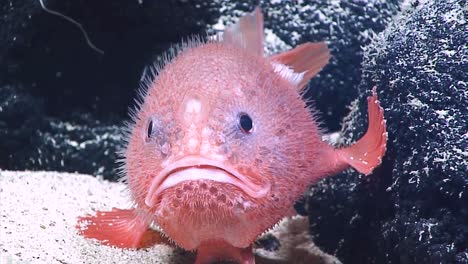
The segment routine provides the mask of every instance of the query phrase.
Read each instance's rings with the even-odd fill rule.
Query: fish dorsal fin
[[[252,13],[247,14],[239,19],[237,23],[230,26],[225,29],[223,35],[223,42],[231,44],[239,47],[256,54],[263,56],[263,16],[261,11],[258,6]]]
[[[330,52],[325,42],[310,43],[310,42],[298,46],[291,50],[271,56],[276,73],[277,72],[284,78],[297,87],[298,90],[302,90],[309,80],[317,74],[328,62],[330,58]]]

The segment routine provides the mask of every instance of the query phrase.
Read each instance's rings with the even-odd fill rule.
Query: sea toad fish
[[[255,263],[252,245],[256,238],[283,218],[294,214],[293,204],[312,183],[351,167],[364,174],[370,174],[380,163],[385,151],[387,139],[385,121],[375,90],[368,98],[368,114],[369,126],[365,135],[351,146],[338,148],[333,147],[323,140],[315,115],[302,99],[302,93],[309,80],[327,64],[330,54],[326,43],[306,43],[286,52],[264,57],[263,36],[263,16],[258,8],[229,27],[217,38],[204,41],[194,40],[184,44],[177,55],[170,59],[146,85],[146,89],[129,129],[127,146],[123,152],[123,169],[135,206],[130,209],[116,209],[82,217],[78,221],[79,232],[85,237],[98,239],[105,244],[125,248],[138,248],[160,241],[150,227],[156,225],[161,233],[176,245],[184,249],[197,252],[196,263],[211,263],[221,260],[233,260],[240,263]]]

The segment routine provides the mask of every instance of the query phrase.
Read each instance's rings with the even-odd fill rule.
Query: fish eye
[[[246,113],[240,113],[238,119],[238,125],[242,132],[246,134],[251,134],[253,131],[253,121],[251,117]]]
[[[152,120],[150,118],[150,122],[149,120],[147,127],[148,125],[147,130],[146,141],[148,141],[152,138],[151,137],[153,134],[154,125]]]

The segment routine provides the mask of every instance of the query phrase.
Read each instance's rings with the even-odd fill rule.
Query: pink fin
[[[368,175],[379,165],[386,150],[387,137],[386,124],[384,117],[384,112],[378,100],[375,86],[372,91],[372,96],[367,97],[368,105],[368,120],[369,126],[365,135],[354,144],[348,147],[337,150],[338,163],[346,163],[361,173]]]
[[[223,37],[223,41],[230,44],[234,45],[247,50],[256,54],[263,56],[263,16],[259,7],[257,7],[253,12],[246,15],[240,18],[236,24],[230,26],[224,30]]]
[[[303,75],[299,82],[297,84],[293,81],[294,85],[295,83],[300,91],[308,82],[312,78],[325,66],[326,66],[329,61],[330,57],[330,52],[326,43],[324,42],[312,43],[308,43],[302,44],[291,50],[275,55],[271,57],[272,60],[281,64],[289,67],[294,73]],[[287,79],[289,79],[285,74],[281,74]]]
[[[161,234],[149,228],[151,221],[149,217],[142,212],[138,212],[134,209],[124,210],[113,208],[112,211],[104,212],[99,211],[93,216],[89,215],[84,217],[79,217],[77,227],[80,234],[87,238],[93,238],[98,240],[103,244],[123,248],[137,248],[148,247],[155,244],[163,242]]]
[[[195,264],[201,264],[216,263],[216,261],[225,260],[232,260],[237,262],[235,263],[246,264],[255,264],[255,260],[252,249],[252,245],[246,248],[237,248],[230,245],[223,241],[215,241],[211,242],[206,242],[200,245],[197,250],[197,256]]]

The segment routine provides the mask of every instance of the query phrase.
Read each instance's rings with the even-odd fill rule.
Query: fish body
[[[251,247],[257,237],[284,217],[293,215],[293,204],[306,190],[309,185],[324,177],[338,173],[350,166],[368,175],[380,162],[385,151],[386,135],[383,111],[379,105],[375,91],[369,98],[369,130],[355,145],[337,149],[323,141],[316,119],[301,97],[301,92],[307,82],[325,66],[329,59],[329,51],[325,43],[306,43],[286,52],[271,56],[263,56],[263,17],[258,7],[254,12],[245,16],[236,24],[226,29],[222,37],[208,41],[191,41],[147,83],[147,89],[139,108],[134,114],[126,148],[123,153],[124,171],[135,205],[132,209],[117,209],[79,218],[80,233],[89,238],[96,238],[106,244],[119,247],[136,248],[163,241],[166,236],[177,245],[187,250],[197,250],[197,263],[209,263],[222,259],[230,259],[243,263],[255,263]],[[163,236],[149,228],[153,223],[161,228]]]

